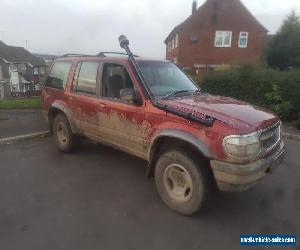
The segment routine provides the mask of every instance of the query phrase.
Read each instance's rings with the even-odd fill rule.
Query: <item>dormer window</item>
[[[216,47],[223,48],[221,47],[227,48],[231,47],[232,37],[232,31],[216,31],[215,40],[215,47]]]

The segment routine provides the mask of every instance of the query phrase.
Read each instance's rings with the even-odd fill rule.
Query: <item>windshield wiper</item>
[[[162,99],[167,99],[171,97],[175,96],[182,93],[193,93],[196,91],[192,90],[177,90],[179,91],[174,91],[164,96]]]
[[[198,89],[194,91],[195,95],[200,95],[205,94],[207,93],[202,90],[202,89]]]

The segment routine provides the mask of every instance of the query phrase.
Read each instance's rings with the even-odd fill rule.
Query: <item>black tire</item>
[[[213,182],[212,175],[207,164],[194,154],[186,151],[183,149],[179,148],[177,149],[167,150],[160,156],[156,164],[155,171],[155,181],[157,190],[164,203],[171,209],[183,215],[193,215],[207,206],[212,195],[213,187]],[[175,192],[176,190],[181,192]]]
[[[72,130],[69,122],[67,118],[64,114],[57,114],[54,119],[53,126],[53,133],[56,143],[58,147],[62,152],[69,153],[73,151],[75,147],[75,136],[72,132]]]

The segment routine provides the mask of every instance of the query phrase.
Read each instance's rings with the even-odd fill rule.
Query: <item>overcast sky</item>
[[[6,44],[25,47],[28,39],[28,49],[32,52],[52,54],[79,53],[95,54],[100,51],[120,51],[117,38],[121,34],[125,34],[131,42],[131,46],[135,53],[143,56],[163,58],[165,53],[164,40],[173,27],[183,21],[191,12],[192,0],[46,0],[0,0],[0,37]],[[300,14],[300,0],[243,0],[242,1],[264,26],[273,34],[277,31],[282,21],[293,8]],[[198,0],[198,6],[202,4],[206,0]]]

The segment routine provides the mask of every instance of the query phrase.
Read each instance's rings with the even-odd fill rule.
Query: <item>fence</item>
[[[16,97],[14,98],[22,97],[26,97],[37,96],[41,95],[42,85],[43,84],[36,84],[32,82],[25,82],[27,83],[22,83],[11,85],[10,86],[10,93],[11,97]]]

